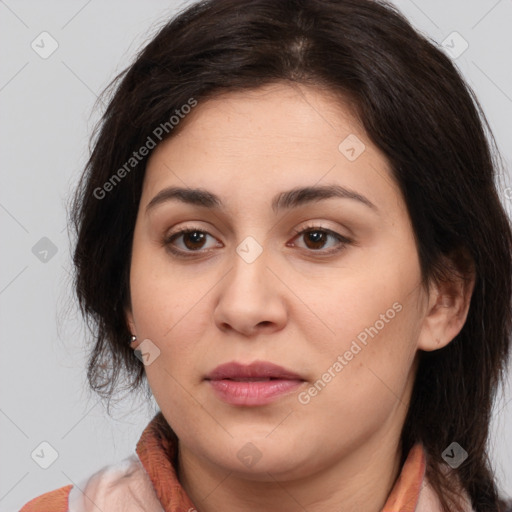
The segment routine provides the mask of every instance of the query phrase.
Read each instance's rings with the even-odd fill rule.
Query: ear
[[[427,309],[418,339],[417,349],[428,351],[433,351],[447,346],[460,332],[466,320],[475,283],[475,273],[474,266],[470,257],[458,250],[455,256],[448,257],[448,267],[457,272],[448,279],[444,279],[439,282],[431,284]]]

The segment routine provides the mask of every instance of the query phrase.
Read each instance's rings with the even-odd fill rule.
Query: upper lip
[[[271,378],[293,380],[304,380],[301,376],[287,369],[272,363],[263,361],[256,361],[247,365],[235,362],[231,362],[219,365],[211,372],[206,376],[206,380],[238,379],[249,378]]]

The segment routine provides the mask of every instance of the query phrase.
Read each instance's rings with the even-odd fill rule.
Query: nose
[[[232,259],[233,263],[232,267],[216,288],[218,295],[214,312],[214,320],[218,328],[225,332],[236,331],[250,337],[263,332],[270,333],[281,330],[285,326],[288,314],[285,295],[287,289],[278,276],[278,270],[263,251],[254,261],[247,259],[235,252]]]

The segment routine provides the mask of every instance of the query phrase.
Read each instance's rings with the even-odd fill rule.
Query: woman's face
[[[179,133],[157,146],[148,163],[134,234],[130,281],[132,310],[128,313],[129,324],[144,353],[148,382],[163,414],[180,439],[180,450],[203,463],[253,479],[286,479],[310,475],[343,460],[352,460],[352,470],[388,447],[395,453],[414,378],[416,352],[428,338],[424,323],[429,300],[420,284],[420,267],[411,225],[400,190],[393,180],[388,163],[340,101],[315,88],[277,84],[248,92],[229,93],[197,105],[183,121]],[[202,191],[217,198],[198,204],[168,192],[170,187]],[[277,365],[282,371],[266,364],[245,368],[255,362]],[[172,236],[185,228],[193,233]],[[238,365],[214,371],[229,362]],[[289,191],[312,188],[304,193]]]

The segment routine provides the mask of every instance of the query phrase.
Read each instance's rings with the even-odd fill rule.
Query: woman
[[[485,134],[486,121],[475,98],[447,56],[416,32],[393,7],[369,0],[250,0],[210,0],[190,7],[166,25],[142,51],[132,66],[119,76],[74,204],[76,289],[83,313],[96,324],[96,342],[88,368],[92,388],[109,399],[123,369],[131,376],[134,390],[146,380],[161,410],[143,432],[133,456],[84,479],[32,500],[21,511],[149,510],[210,512],[215,510],[288,511],[505,511],[486,452],[493,399],[507,362],[511,327],[512,231],[493,182],[498,170]]]

